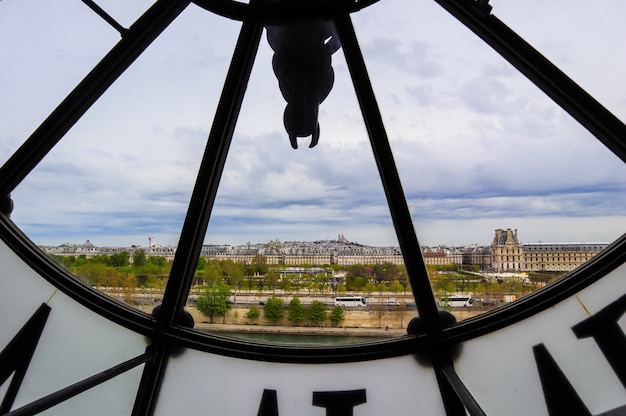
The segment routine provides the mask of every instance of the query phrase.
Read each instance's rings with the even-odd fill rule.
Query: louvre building
[[[507,272],[541,271],[560,272],[572,270],[586,262],[608,246],[608,243],[541,243],[523,244],[519,242],[517,230],[506,229],[508,230],[497,229],[491,246],[481,248],[480,255],[466,257],[470,264],[479,264],[483,268],[490,268],[494,271]],[[488,258],[490,264],[484,264]]]

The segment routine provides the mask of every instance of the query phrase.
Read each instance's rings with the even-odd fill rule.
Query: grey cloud
[[[510,99],[514,96],[508,88],[501,82],[492,78],[474,78],[463,84],[459,91],[460,97],[467,105],[471,110],[483,113],[496,113],[501,114],[505,112],[519,111],[519,105]]]
[[[402,40],[389,38],[377,38],[372,40],[363,46],[363,52],[365,57],[373,62],[388,65],[395,69],[401,69],[411,74],[426,78],[431,78],[439,75],[442,69],[440,65],[432,58],[430,53],[434,46],[427,43],[414,41],[408,42]]]
[[[431,85],[420,85],[416,87],[408,87],[407,91],[411,97],[413,97],[420,106],[427,107],[438,104],[437,94]]]
[[[622,163],[498,57],[477,42],[458,42],[464,28],[450,33],[456,22],[416,14],[415,2],[406,2],[408,19],[433,24],[396,33],[384,18],[374,21],[382,30],[359,38],[381,107],[404,188],[417,225],[434,245],[446,233],[467,242],[487,227],[516,227],[515,220],[530,229],[547,218],[559,225],[563,236],[572,228],[558,215],[579,219],[589,233],[591,219],[623,217],[626,178]],[[81,121],[14,194],[17,208],[12,218],[32,236],[58,240],[103,236],[116,244],[154,234],[161,243],[176,243],[239,26],[219,19],[223,27],[206,25],[216,21],[192,7],[166,33]],[[264,39],[216,199],[209,235],[224,243],[243,239],[333,238],[340,232],[369,244],[389,238],[391,222],[384,194],[357,104],[343,96],[351,87],[345,65],[336,54],[336,87],[321,108],[322,134],[318,148],[292,150],[282,126],[283,102],[271,72],[270,56]],[[5,159],[19,143],[15,137],[35,125],[63,95],[84,70],[71,67],[73,77],[65,78],[65,62],[50,62],[50,75],[59,80],[47,92],[40,80],[37,89],[42,95],[31,110],[19,89],[9,89],[0,106],[6,107],[2,125],[11,127],[0,139],[0,152]],[[603,80],[594,73],[587,82],[606,90]],[[22,117],[19,112],[37,111],[38,117]],[[129,91],[142,92],[141,99],[124,95]],[[624,100],[612,105],[622,109]]]

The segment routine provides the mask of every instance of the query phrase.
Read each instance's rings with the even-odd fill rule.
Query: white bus
[[[474,302],[471,296],[462,296],[453,295],[441,298],[439,303],[441,307],[449,306],[452,307],[471,307]]]
[[[345,297],[335,297],[335,306],[350,307],[362,307],[367,306],[365,297],[359,296],[349,296]]]

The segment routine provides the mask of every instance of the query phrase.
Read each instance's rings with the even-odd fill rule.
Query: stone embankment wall
[[[369,329],[378,328],[405,329],[410,320],[418,315],[416,309],[396,308],[377,310],[370,309],[362,310],[356,309],[346,309],[344,314],[345,318],[338,326],[352,328],[365,328]],[[272,325],[274,323],[264,318],[263,313],[262,306],[259,306],[261,316],[253,322],[245,317],[250,308],[234,308],[229,310],[225,317],[218,315],[214,315],[214,323],[217,324],[223,323],[231,325]],[[453,310],[452,312],[459,321],[483,312],[484,310],[477,308],[468,309],[464,310]],[[196,323],[207,323],[210,321],[209,317],[201,313],[195,307],[191,306],[186,308],[192,315]],[[291,326],[294,324],[285,318],[277,323],[280,325]],[[328,318],[324,323],[325,326],[330,326],[331,322]],[[307,323],[306,321],[299,324],[303,325]],[[149,313],[150,309],[145,311]]]

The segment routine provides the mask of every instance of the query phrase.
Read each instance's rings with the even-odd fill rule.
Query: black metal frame
[[[119,364],[101,372],[48,395],[28,404],[4,414],[7,416],[29,416],[38,414],[83,392],[114,378],[140,365],[154,360],[154,353],[149,350],[145,353]]]
[[[82,116],[135,60],[189,4],[189,0],[173,0],[169,1],[159,0],[133,24],[125,36],[92,70],[43,122],[0,169],[0,195],[8,195],[34,168]]]
[[[169,356],[174,349],[182,347],[247,359],[279,362],[318,363],[352,362],[419,353],[431,361],[438,380],[448,415],[485,414],[455,373],[449,351],[459,343],[505,327],[546,309],[593,283],[626,261],[626,233],[590,262],[557,282],[507,307],[452,325],[442,318],[437,308],[389,143],[349,14],[379,0],[320,0],[300,2],[296,8],[289,2],[266,5],[262,0],[247,4],[226,0],[194,0],[198,6],[243,23],[190,201],[174,262],[158,319],[141,313],[85,286],[39,251],[9,219],[10,210],[5,208],[0,217],[0,236],[6,244],[44,278],[84,306],[129,329],[151,338],[153,343],[144,354],[115,368],[115,372],[146,362],[132,415],[152,415]],[[418,309],[421,331],[397,339],[332,348],[312,348],[257,344],[194,331],[179,325],[178,320],[187,298],[243,97],[264,24],[306,19],[312,16],[328,18],[335,21],[363,115]],[[102,94],[191,2],[186,0],[159,0],[128,29],[123,28],[91,0],[82,0],[121,33],[123,38],[66,98],[0,169],[0,197],[10,200],[10,194]],[[492,14],[487,0],[435,0],[505,58],[585,127],[622,160],[626,161],[626,126]],[[8,414],[35,414],[41,406],[54,405],[53,400],[79,393],[101,378],[101,374],[69,387],[54,397],[49,397]]]

